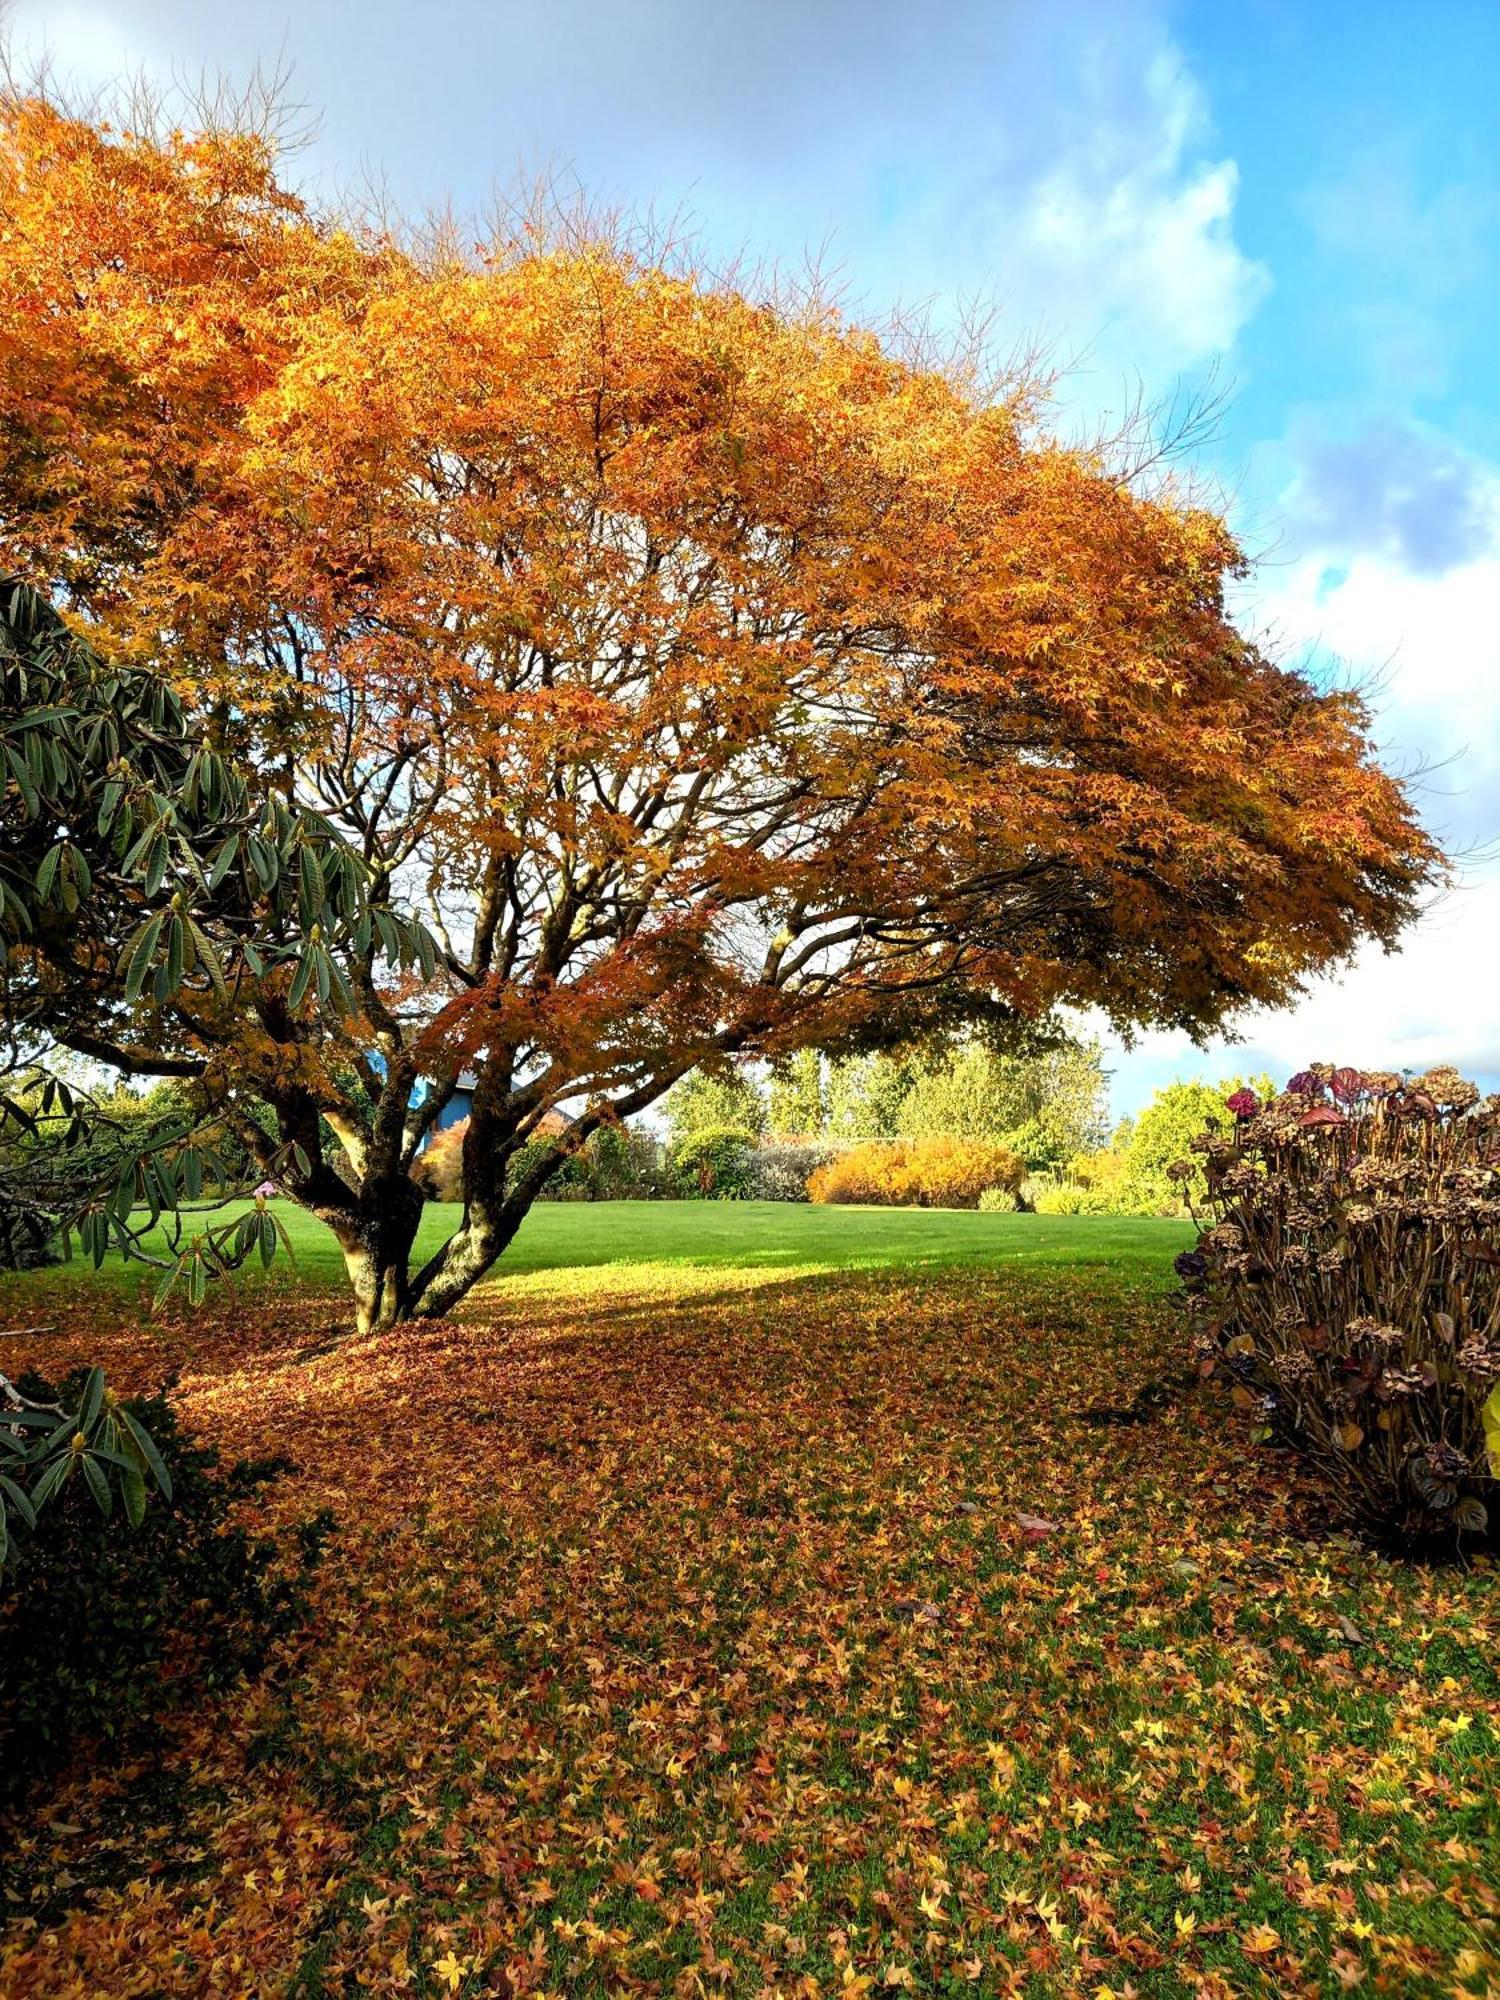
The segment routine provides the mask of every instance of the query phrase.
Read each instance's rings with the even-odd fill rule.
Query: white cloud
[[[1422,783],[1426,814],[1438,831],[1466,847],[1500,834],[1500,709],[1495,700],[1500,673],[1500,477],[1487,470],[1473,495],[1474,518],[1485,526],[1478,551],[1440,570],[1411,567],[1399,549],[1349,556],[1339,544],[1312,552],[1261,589],[1256,609],[1279,656],[1330,655],[1358,680],[1370,681],[1378,734],[1391,758],[1419,759],[1432,768]]]
[[[1312,1060],[1345,1061],[1364,1066],[1420,1069],[1444,1060],[1493,1086],[1500,1078],[1500,659],[1500,473],[1481,468],[1476,499],[1489,530],[1480,551],[1436,574],[1407,565],[1397,547],[1349,557],[1342,544],[1313,550],[1285,572],[1261,574],[1253,608],[1280,658],[1333,658],[1345,673],[1372,681],[1377,733],[1389,765],[1425,763],[1415,782],[1422,816],[1456,856],[1459,884],[1436,898],[1393,955],[1366,948],[1346,971],[1316,983],[1296,1007],[1248,1015],[1239,1025],[1243,1040],[1198,1050],[1183,1036],[1155,1034],[1114,1055],[1116,1110],[1134,1110],[1173,1075],[1218,1077],[1268,1068],[1278,1078]]]
[[[1223,1078],[1267,1072],[1278,1082],[1313,1060],[1365,1067],[1419,1070],[1446,1062],[1492,1086],[1500,1077],[1500,873],[1490,868],[1438,899],[1394,955],[1367,947],[1345,974],[1315,983],[1301,1003],[1287,1010],[1254,1012],[1241,1023],[1242,1040],[1197,1047],[1183,1034],[1144,1034],[1129,1051],[1107,1034],[1115,1113],[1136,1112],[1158,1086],[1176,1077]]]
[[[1286,500],[1294,525],[1313,546],[1353,555],[1377,554],[1393,559],[1407,571],[1437,577],[1486,552],[1495,538],[1496,482],[1493,472],[1448,440],[1409,423],[1382,417],[1346,434],[1304,426],[1299,446],[1300,466]]]
[[[1019,209],[995,216],[995,234],[1014,293],[1034,301],[1052,322],[1098,342],[1111,359],[1163,376],[1228,351],[1269,286],[1269,273],[1243,253],[1232,232],[1239,177],[1235,161],[1200,157],[1208,125],[1201,94],[1174,49],[1167,45],[1140,71],[1136,89],[1124,104],[1102,105],[1086,133],[1069,132],[1051,162],[1019,193]]]

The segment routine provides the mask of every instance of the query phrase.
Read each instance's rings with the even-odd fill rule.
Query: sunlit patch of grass
[[[573,1275],[592,1269],[662,1264],[674,1268],[781,1271],[988,1268],[996,1265],[1157,1272],[1194,1236],[1185,1222],[1128,1218],[982,1215],[977,1212],[818,1207],[791,1203],[672,1202],[541,1203],[531,1211],[488,1283],[503,1285],[518,1275],[548,1270]],[[292,1245],[265,1274],[255,1265],[235,1281],[238,1293],[259,1299],[339,1288],[345,1275],[337,1245],[327,1226],[291,1203],[277,1202],[274,1209]],[[111,1259],[97,1275],[75,1263],[16,1279],[17,1295],[48,1303],[66,1301],[83,1285],[136,1297],[144,1282],[143,1267]],[[453,1204],[432,1204],[425,1212],[416,1248],[417,1260],[430,1255],[458,1225],[462,1212]],[[238,1203],[211,1212],[217,1220],[237,1213]],[[160,1231],[146,1243],[160,1251],[165,1240]]]

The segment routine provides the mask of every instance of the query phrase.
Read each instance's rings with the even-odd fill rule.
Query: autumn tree
[[[108,131],[35,99],[13,99],[0,134],[0,551],[127,658],[159,655],[210,739],[254,785],[274,783],[339,827],[368,864],[374,906],[422,915],[441,946],[433,979],[396,981],[350,936],[338,948],[355,1009],[339,1013],[271,967],[231,996],[144,1014],[130,1046],[273,1108],[274,1136],[244,1120],[246,1144],[301,1148],[282,1184],[337,1231],[364,1326],[449,1310],[497,1260],[547,1176],[593,1131],[647,1107],[693,1065],[1041,1013],[1064,1001],[1202,1034],[1246,1004],[1278,1004],[1364,938],[1395,939],[1438,863],[1402,789],[1373,762],[1362,704],[1265,659],[1229,622],[1223,592],[1242,560],[1222,520],[1128,482],[1106,453],[1063,448],[1037,421],[1028,384],[995,395],[846,327],[824,306],[780,307],[601,237],[401,248],[310,210],[278,180],[273,149],[253,132]],[[461,1225],[415,1268],[416,1154],[462,1071],[473,1073]],[[541,1146],[527,1144],[557,1106],[573,1121]]]

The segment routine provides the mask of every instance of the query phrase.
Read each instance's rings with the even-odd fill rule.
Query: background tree
[[[826,1079],[826,1135],[839,1142],[897,1136],[901,1108],[915,1081],[916,1070],[912,1051],[900,1049],[856,1052],[829,1061]]]
[[[664,1110],[672,1144],[705,1130],[736,1129],[757,1136],[765,1131],[767,1122],[766,1101],[755,1079],[740,1069],[710,1071],[693,1070],[676,1082],[665,1099]]]
[[[1208,1191],[1201,1156],[1189,1150],[1192,1138],[1201,1135],[1210,1119],[1228,1131],[1236,1122],[1225,1101],[1245,1084],[1245,1079],[1235,1078],[1214,1086],[1198,1080],[1177,1081],[1158,1089],[1131,1127],[1122,1155],[1121,1205],[1137,1212],[1179,1213],[1187,1194],[1202,1204]],[[1192,1176],[1185,1184],[1169,1180],[1167,1169],[1181,1160],[1192,1164]],[[1264,1099],[1274,1095],[1276,1086],[1264,1075],[1249,1082]]]
[[[769,1079],[767,1098],[767,1121],[770,1132],[778,1138],[804,1138],[819,1135],[824,1131],[826,1113],[823,1078],[824,1062],[820,1051],[808,1048],[797,1051],[774,1068]]]
[[[784,1084],[772,1075],[770,1117],[773,1128],[843,1138],[964,1136],[1004,1142],[1034,1167],[1053,1166],[1101,1143],[1107,1128],[1108,1082],[1098,1041],[1073,1039],[1053,1023],[995,1040],[971,1034],[938,1034],[897,1049],[840,1058],[827,1065],[815,1051],[802,1051]],[[808,1120],[797,1127],[777,1125],[778,1116]]]
[[[1226,618],[1223,586],[1242,560],[1221,520],[1131,487],[1107,454],[1063,449],[1037,425],[1034,383],[984,384],[888,350],[814,301],[782,309],[602,240],[520,240],[406,253],[311,212],[280,184],[262,134],[109,132],[33,99],[10,102],[0,149],[0,551],[65,598],[128,661],[167,645],[169,669],[209,741],[248,775],[325,816],[364,860],[371,908],[419,911],[440,943],[433,980],[391,981],[372,930],[324,944],[354,1008],[270,970],[203,1004],[155,1003],[132,1047],[274,1113],[274,1133],[241,1110],[244,1143],[294,1160],[282,1183],[338,1232],[364,1326],[448,1310],[500,1255],[547,1176],[597,1128],[645,1108],[695,1065],[1042,1015],[1062,1001],[1203,1034],[1245,1004],[1278,1004],[1364,938],[1394,939],[1438,864],[1402,790],[1373,763],[1362,706],[1258,655]],[[464,1069],[475,1073],[460,1227],[414,1270],[419,1145]],[[574,1116],[518,1180],[507,1168],[556,1106]]]
[[[1108,1082],[1098,1041],[1057,1040],[1032,1049],[998,1051],[981,1040],[966,1038],[937,1048],[916,1064],[911,1086],[897,1110],[896,1130],[910,1137],[945,1134],[1003,1141],[1033,1168],[1054,1165],[1101,1143],[1107,1128]]]

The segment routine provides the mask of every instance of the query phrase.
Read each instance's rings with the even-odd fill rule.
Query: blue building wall
[[[454,1092],[452,1097],[439,1114],[434,1129],[441,1130],[456,1124],[469,1116],[473,1095],[472,1089],[460,1086]]]

